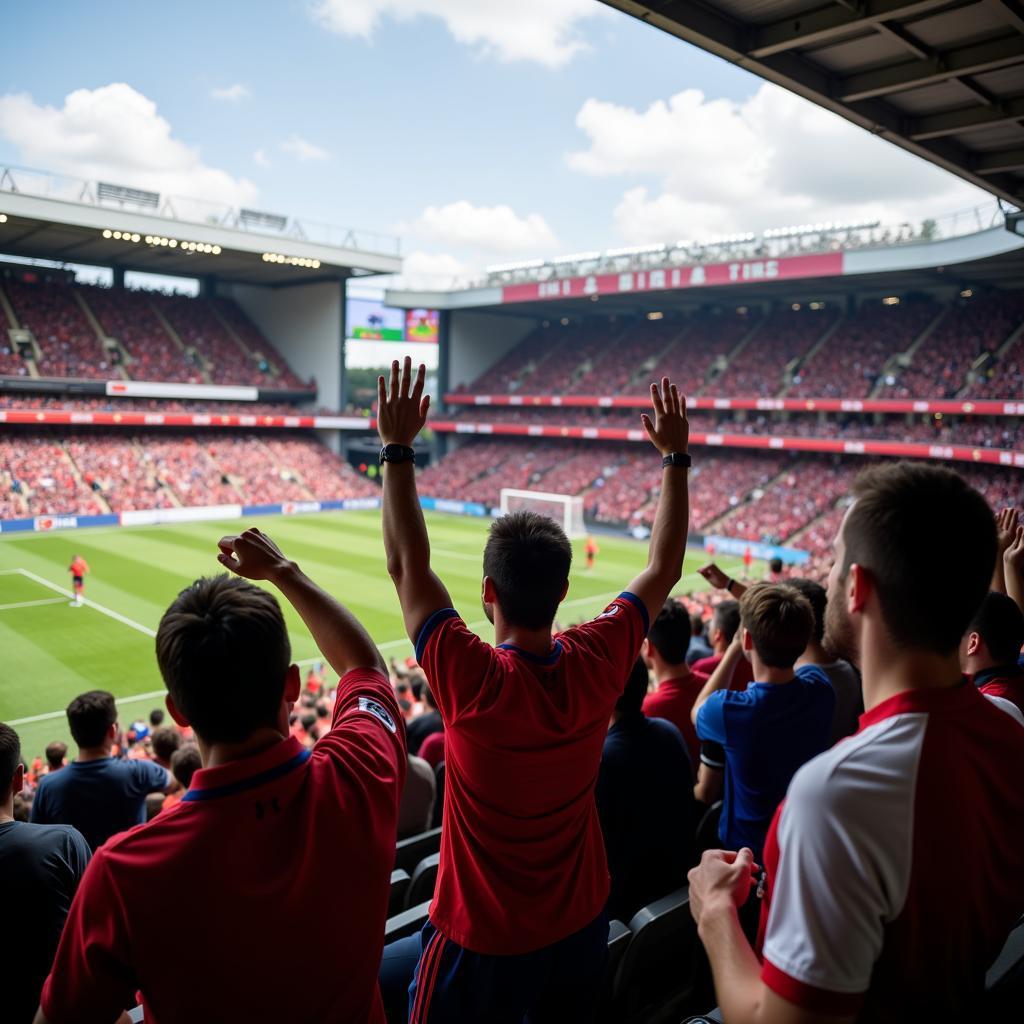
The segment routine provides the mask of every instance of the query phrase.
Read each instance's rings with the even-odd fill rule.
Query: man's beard
[[[853,664],[858,664],[859,656],[855,634],[847,611],[842,600],[842,594],[838,593],[834,598],[830,597],[826,605],[825,624],[825,634],[823,640],[823,646],[827,654],[834,659],[842,658]]]

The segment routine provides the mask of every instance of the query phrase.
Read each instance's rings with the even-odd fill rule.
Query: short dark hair
[[[172,774],[182,787],[187,790],[191,783],[194,773],[202,767],[201,755],[198,746],[193,743],[186,743],[174,752],[170,760],[170,766]]]
[[[985,596],[970,622],[966,633],[977,632],[986,645],[996,664],[1013,664],[1018,660],[1024,641],[1024,613],[1009,596],[997,592],[990,592]]]
[[[22,762],[19,735],[13,728],[5,723],[0,723],[0,792],[6,796],[11,784],[15,772]]]
[[[249,737],[258,728],[275,724],[281,706],[291,657],[290,642],[280,606],[272,594],[239,577],[220,576],[200,579],[181,592],[162,617],[156,637],[157,660],[172,700],[205,742],[239,742]]]
[[[704,636],[704,621],[701,615],[695,612],[690,615],[691,632],[692,636],[699,637]]]
[[[67,753],[67,745],[61,741],[53,741],[46,746],[45,751],[45,755],[48,765],[52,768],[58,768],[62,766]]]
[[[562,527],[551,518],[531,511],[521,510],[502,516],[492,523],[484,552],[483,573],[492,580],[502,614],[509,623],[526,629],[542,629],[551,625],[568,579],[572,558],[571,544]]]
[[[153,731],[151,738],[153,753],[161,760],[169,762],[174,753],[178,750],[182,743],[182,735],[173,727],[161,727]]]
[[[650,678],[648,670],[642,659],[638,658],[633,665],[623,691],[615,705],[615,711],[623,716],[642,713],[642,705],[649,687]]]
[[[117,721],[117,711],[113,695],[106,691],[94,690],[81,694],[70,703],[66,712],[71,734],[79,748],[91,748],[99,746],[103,741],[109,728]]]
[[[649,642],[663,660],[670,665],[678,665],[685,662],[691,634],[689,616],[684,607],[674,599],[668,598],[651,625],[648,636]]]
[[[814,629],[814,614],[810,604],[804,596],[788,585],[763,582],[751,585],[740,599],[740,612],[743,626],[751,636],[754,648],[763,664],[775,668],[790,668],[803,653]]]
[[[958,474],[948,468],[908,462],[875,465],[861,473],[852,487],[854,500],[841,531],[846,550],[840,576],[843,580],[854,563],[871,572],[886,626],[894,643],[946,655],[956,650],[974,614],[988,590],[996,553],[995,518],[985,499]]]
[[[718,604],[714,609],[712,621],[713,629],[722,632],[730,644],[740,624],[740,611],[739,602],[734,599],[728,599]]]
[[[776,556],[769,559],[769,568],[772,573],[778,574],[783,571],[784,564],[781,558]]]
[[[806,578],[795,578],[787,581],[788,585],[800,592],[810,603],[814,616],[813,640],[820,645],[823,641],[825,626],[825,615],[827,604],[827,591],[820,583]]]
[[[150,711],[149,722],[154,729],[161,726],[165,717],[165,713],[161,708],[156,708]]]

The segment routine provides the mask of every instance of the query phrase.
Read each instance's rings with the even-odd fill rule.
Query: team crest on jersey
[[[396,723],[388,711],[382,704],[375,700],[367,697],[358,697],[358,710],[373,715],[379,719],[391,733],[396,733],[397,729]]]
[[[612,604],[603,612],[597,617],[600,618],[615,616],[619,611],[621,606],[617,604]]]

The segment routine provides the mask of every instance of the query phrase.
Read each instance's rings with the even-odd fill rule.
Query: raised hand
[[[1024,573],[1024,525],[1018,525],[1015,529],[1011,543],[1005,549],[1002,554],[1004,565],[1007,570],[1013,569],[1020,573]]]
[[[671,384],[668,377],[663,377],[660,388],[656,382],[651,384],[651,394],[655,415],[654,422],[647,413],[641,415],[642,423],[652,443],[663,456],[674,452],[686,453],[688,449],[689,426],[686,416],[685,398],[680,395],[676,384]]]
[[[708,582],[711,587],[718,589],[726,589],[729,579],[725,572],[713,562],[697,570],[697,572]]]
[[[238,535],[225,536],[218,543],[219,550],[218,561],[235,574],[251,580],[260,580],[275,581],[291,567],[291,563],[283,554],[274,542],[257,528],[251,528]]]
[[[410,446],[425,424],[430,401],[429,396],[423,395],[425,376],[425,365],[420,364],[413,384],[412,380],[412,360],[406,356],[400,373],[398,360],[392,362],[389,387],[385,390],[385,377],[378,377],[378,396],[377,427],[383,444],[393,443]]]
[[[1014,541],[1018,525],[1019,517],[1018,511],[1014,508],[1006,507],[1001,510],[996,517],[997,533],[997,559],[1003,558],[1004,554]]]

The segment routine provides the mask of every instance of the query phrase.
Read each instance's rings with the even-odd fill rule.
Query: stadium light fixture
[[[736,314],[743,316],[747,314],[749,310],[747,306],[740,306],[736,308]]]
[[[5,223],[6,223],[8,218],[6,214],[0,213],[0,224]]]
[[[887,296],[882,298],[882,304],[888,306],[895,306],[900,304],[901,299],[897,296]]]
[[[321,265],[320,260],[304,257],[290,256],[286,256],[276,253],[263,253],[261,259],[265,262],[269,262],[294,266],[310,269],[318,269]],[[215,246],[210,250],[216,249],[219,255],[220,248]]]
[[[964,299],[970,298],[974,295],[972,288],[966,288],[960,291],[960,297]]]
[[[798,301],[791,304],[791,311],[798,311],[801,309],[801,305]]]
[[[655,321],[660,320],[664,317],[664,313],[660,311],[649,311],[646,316],[649,321]]]
[[[564,317],[562,318],[561,318],[560,322],[562,326],[568,326],[570,322],[568,317]]]

